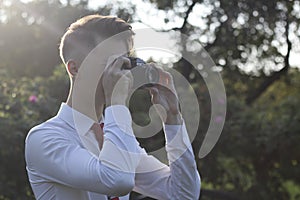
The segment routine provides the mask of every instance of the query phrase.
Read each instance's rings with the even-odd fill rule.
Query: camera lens
[[[145,64],[147,63],[143,60],[139,58],[135,58],[135,66],[141,66]]]

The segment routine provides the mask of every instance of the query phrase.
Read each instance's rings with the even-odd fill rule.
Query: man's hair
[[[110,16],[104,16],[96,14],[94,15],[89,15],[82,18],[71,24],[62,38],[59,46],[60,56],[62,60],[65,64],[70,59],[74,59],[74,57],[79,60],[80,64],[87,55],[92,50],[100,43],[106,39],[121,32],[125,31],[130,30],[131,36],[134,34],[131,30],[132,28],[128,23],[121,19],[116,17]],[[76,52],[74,56],[74,51]]]

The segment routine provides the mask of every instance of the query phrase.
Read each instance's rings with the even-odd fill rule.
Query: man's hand
[[[170,73],[167,72],[161,69],[157,68],[159,70],[160,76],[160,84],[157,84],[149,89],[151,96],[151,100],[153,104],[159,104],[164,108],[166,112],[166,116],[164,117],[162,112],[158,109],[157,108],[158,113],[164,122],[171,125],[182,124],[182,119],[179,107],[179,104],[178,99],[173,80],[173,78]],[[155,67],[154,63],[149,65],[153,65],[150,67]]]
[[[102,79],[102,83],[105,96],[106,106],[115,105],[125,105],[126,100],[128,96],[130,88],[132,87],[133,79],[131,72],[128,70],[122,69],[123,64],[124,65],[129,66],[129,67],[126,68],[130,68],[130,60],[128,58],[124,57],[119,57],[115,59],[110,62],[104,71]]]

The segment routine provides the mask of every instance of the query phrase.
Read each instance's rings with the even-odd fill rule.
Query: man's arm
[[[165,125],[164,129],[166,136],[167,146],[166,146],[169,163],[169,166],[163,164],[155,158],[144,153],[142,157],[136,173],[134,191],[161,200],[167,200],[171,199],[178,200],[195,200],[199,198],[200,190],[200,177],[195,163],[194,156],[187,134],[184,124],[179,126]]]
[[[38,184],[40,180],[57,183],[81,190],[91,191],[98,193],[116,196],[122,196],[130,192],[134,185],[134,173],[135,167],[133,158],[129,155],[122,152],[131,152],[139,151],[138,144],[131,130],[131,117],[127,108],[123,107],[110,107],[106,109],[106,120],[107,126],[105,129],[106,137],[102,151],[119,153],[118,159],[122,161],[124,165],[116,165],[116,155],[104,156],[100,155],[99,160],[86,150],[66,137],[64,132],[59,132],[51,127],[44,126],[37,129],[33,129],[26,141],[26,149],[25,153],[29,178],[32,174],[31,183]],[[126,118],[126,120],[118,121],[112,116],[113,110]],[[41,195],[46,191],[40,191]],[[60,124],[51,124],[58,126]],[[38,181],[36,178],[38,175]]]
[[[200,190],[200,177],[198,173],[192,149],[184,122],[181,116],[177,96],[172,77],[169,73],[159,69],[160,70],[161,84],[154,87],[150,88],[150,93],[152,97],[152,103],[162,105],[157,110],[164,122],[164,129],[166,140],[166,147],[169,163],[169,167],[158,162],[158,160],[151,156],[146,155],[146,152],[142,158],[140,164],[137,169],[136,179],[136,184],[134,190],[143,194],[159,199],[176,199],[181,200],[185,199],[190,200],[199,198]],[[160,112],[160,108],[164,108],[164,112]]]

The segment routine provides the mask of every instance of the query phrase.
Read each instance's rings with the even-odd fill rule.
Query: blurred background
[[[34,198],[27,179],[24,158],[24,140],[30,128],[55,115],[62,101],[66,99],[69,85],[67,75],[58,55],[58,46],[61,37],[69,24],[80,17],[89,14],[115,15],[129,21],[135,27],[150,27],[160,32],[178,32],[188,36],[188,41],[178,40],[182,47],[182,51],[197,53],[198,49],[194,45],[201,44],[214,61],[224,81],[227,97],[227,113],[224,128],[220,138],[212,152],[202,159],[198,159],[198,153],[210,121],[211,113],[211,104],[208,91],[201,75],[183,59],[179,58],[171,66],[182,74],[192,86],[200,104],[201,118],[197,135],[193,143],[198,169],[202,177],[201,200],[261,199],[300,200],[300,194],[300,61],[300,1],[284,0],[173,0],[126,0],[122,1],[72,0],[0,0],[0,181],[0,200],[30,200]],[[133,118],[139,124],[149,124],[148,110],[144,105],[150,105],[149,98],[143,91],[137,91],[130,102]],[[158,134],[147,139],[140,139],[141,145],[150,150],[161,148],[164,144],[163,134]],[[148,52],[148,59],[158,61],[164,58]],[[150,199],[132,192],[132,199]]]

